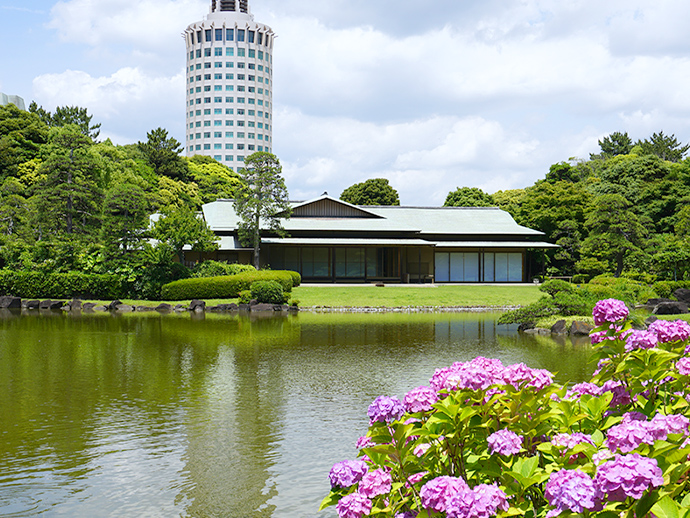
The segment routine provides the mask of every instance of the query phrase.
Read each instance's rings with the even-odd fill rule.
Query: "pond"
[[[581,381],[588,377],[589,344],[519,335],[513,326],[497,326],[495,313],[322,314],[302,313],[285,317],[255,318],[225,315],[68,315],[60,313],[25,316],[0,313],[0,516],[110,516],[272,518],[332,517],[335,512],[316,513],[321,500],[328,492],[328,471],[334,462],[356,456],[354,441],[368,429],[367,407],[378,394],[403,396],[406,391],[427,383],[436,368],[480,356],[500,358],[505,364],[520,362],[557,372],[557,381]]]

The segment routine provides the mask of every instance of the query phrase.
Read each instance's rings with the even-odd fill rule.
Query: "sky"
[[[449,192],[463,186],[478,187],[488,192],[525,187],[544,177],[552,163],[585,158],[599,150],[598,140],[615,131],[627,131],[633,140],[648,138],[654,132],[673,134],[683,143],[690,141],[690,40],[687,36],[690,4],[687,0],[301,0],[249,0],[256,21],[269,25],[275,30],[273,151],[280,159],[291,199],[304,201],[326,192],[337,197],[347,186],[373,178],[387,178],[400,195],[401,205],[440,206]],[[71,104],[87,108],[102,125],[101,136],[121,145],[145,140],[147,132],[160,126],[185,144],[185,45],[181,35],[188,24],[201,20],[210,12],[208,0],[0,0],[0,43],[3,49],[0,91],[34,101],[48,110]]]

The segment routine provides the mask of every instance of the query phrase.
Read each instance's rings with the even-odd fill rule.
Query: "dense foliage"
[[[354,205],[387,206],[396,206],[400,205],[398,192],[390,185],[388,180],[383,178],[370,179],[360,183],[354,184],[343,191],[340,196],[341,200]]]
[[[85,298],[107,300],[122,296],[123,292],[122,280],[120,276],[104,274],[65,273],[14,272],[0,270],[0,292],[6,295],[24,298],[49,298],[54,299]]]
[[[251,286],[251,297],[259,303],[276,304],[283,304],[287,302],[288,298],[281,284],[275,281],[270,280],[268,281],[256,281]]]
[[[120,276],[126,295],[139,298],[159,298],[161,285],[191,275],[184,266],[172,262],[175,254],[184,262],[184,246],[190,246],[194,250],[211,250],[216,238],[196,215],[202,204],[221,198],[232,198],[242,183],[239,175],[211,158],[197,156],[190,159],[181,156],[181,145],[161,128],[150,131],[146,140],[135,145],[115,146],[108,140],[97,142],[101,124],[95,124],[85,108],[59,107],[51,113],[33,103],[28,112],[11,105],[0,107],[0,265],[2,271],[56,273],[71,272]],[[162,213],[155,230],[150,228],[149,219],[152,213]],[[155,236],[162,242],[154,248],[148,242]]]
[[[563,386],[554,383],[551,372],[530,368],[523,364],[505,366],[498,360],[479,358],[436,370],[428,385],[412,389],[401,400],[394,396],[378,396],[368,408],[369,430],[357,443],[360,459],[337,462],[330,471],[331,490],[321,507],[335,506],[340,518],[382,517],[399,518],[479,518],[519,516],[549,518],[560,515],[599,518],[642,517],[690,517],[690,395],[687,388],[690,381],[690,325],[682,321],[657,321],[644,331],[632,330],[625,303],[609,298],[596,304],[592,315],[598,327],[592,335],[597,369],[589,382]]]
[[[690,146],[679,143],[675,136],[656,132],[650,138],[633,142],[627,133],[615,132],[599,141],[601,152],[590,156],[588,160],[571,160],[552,165],[545,178],[526,188],[494,193],[492,197],[495,204],[510,213],[518,223],[544,232],[548,240],[562,247],[545,253],[545,274],[555,276],[582,274],[590,278],[602,274],[635,276],[648,284],[655,280],[681,280],[690,278],[690,159],[685,158]]]

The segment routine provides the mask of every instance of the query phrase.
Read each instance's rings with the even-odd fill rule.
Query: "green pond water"
[[[0,312],[0,517],[60,516],[73,517],[332,517],[333,510],[317,513],[319,503],[329,490],[327,473],[334,462],[356,457],[355,440],[368,429],[367,407],[378,394],[403,396],[406,391],[427,383],[436,368],[480,356],[500,358],[505,364],[520,362],[557,372],[557,381],[583,381],[588,375],[589,344],[518,335],[514,327],[497,325],[494,313],[426,314],[303,314],[265,318],[232,315],[70,315],[59,313],[25,316]]]

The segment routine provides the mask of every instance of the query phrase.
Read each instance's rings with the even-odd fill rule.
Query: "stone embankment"
[[[178,304],[174,305],[162,303],[157,306],[132,305],[124,304],[119,300],[115,300],[106,305],[74,299],[70,301],[40,300],[32,300],[22,299],[18,297],[2,296],[0,300],[0,309],[15,309],[29,312],[34,311],[66,311],[122,313],[141,312],[177,313],[190,312],[200,313],[205,312],[291,312],[300,310],[296,306],[265,304],[260,304],[256,301],[252,301],[248,304],[222,304],[214,306],[207,306],[206,302],[201,300],[192,300],[189,305]]]

